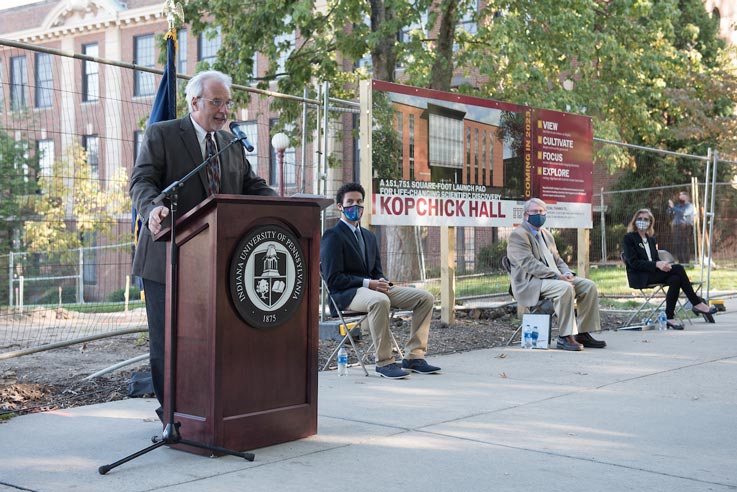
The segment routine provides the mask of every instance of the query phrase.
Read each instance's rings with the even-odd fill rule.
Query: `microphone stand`
[[[234,139],[216,153],[210,156],[180,179],[173,182],[162,191],[153,201],[156,206],[166,198],[170,199],[170,214],[171,218],[170,235],[170,262],[171,266],[169,280],[170,292],[170,304],[169,308],[170,325],[169,382],[167,389],[167,396],[169,411],[166,417],[166,424],[160,437],[156,436],[151,437],[153,444],[111,464],[100,466],[98,471],[102,476],[112,469],[147,453],[164,445],[180,444],[210,450],[218,453],[231,455],[243,458],[252,462],[255,458],[254,453],[241,452],[182,438],[179,432],[180,422],[175,422],[175,394],[177,331],[178,324],[177,315],[178,296],[177,292],[178,272],[178,247],[176,243],[176,222],[178,191],[190,178],[196,174],[212,160],[234,144],[241,141],[243,137]]]

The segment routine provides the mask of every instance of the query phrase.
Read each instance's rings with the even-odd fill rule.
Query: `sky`
[[[0,10],[2,10],[24,5],[35,3],[39,2],[44,0],[3,0],[0,4]]]

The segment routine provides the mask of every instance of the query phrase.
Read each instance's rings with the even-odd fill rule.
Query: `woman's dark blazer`
[[[649,284],[648,279],[650,274],[657,271],[656,262],[661,260],[659,259],[655,238],[648,236],[647,239],[650,250],[652,261],[648,259],[647,253],[641,238],[638,232],[630,232],[625,235],[623,239],[623,254],[626,267],[628,282],[630,287],[636,289],[644,288]]]

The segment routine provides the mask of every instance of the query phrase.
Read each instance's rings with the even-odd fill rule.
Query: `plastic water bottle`
[[[661,310],[658,320],[658,329],[662,331],[667,330],[667,319],[664,310]]]
[[[337,358],[338,368],[338,375],[343,376],[347,375],[347,365],[348,359],[347,352],[344,346],[342,344],[339,350]]]
[[[537,343],[539,335],[539,330],[537,326],[534,326],[532,331],[531,334],[531,347],[533,348],[537,348]]]
[[[532,332],[529,324],[524,327],[523,336],[523,348],[527,349],[531,349],[532,347]]]

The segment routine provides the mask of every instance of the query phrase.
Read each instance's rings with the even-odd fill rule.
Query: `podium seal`
[[[301,303],[306,286],[305,257],[297,239],[291,232],[277,225],[258,226],[247,232],[239,242],[231,259],[229,281],[231,298],[240,317],[253,328],[265,330],[277,327],[290,320]]]

